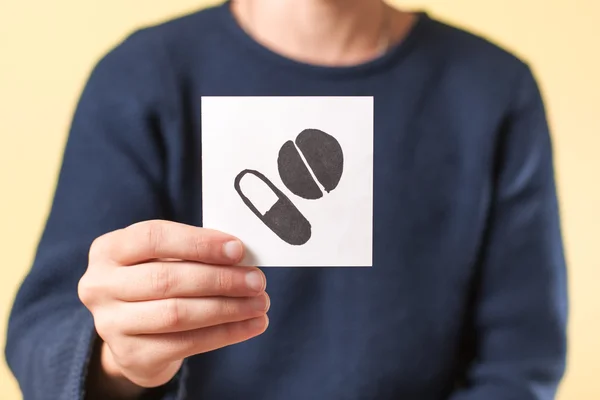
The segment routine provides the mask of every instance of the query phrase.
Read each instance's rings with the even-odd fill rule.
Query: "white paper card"
[[[240,238],[246,247],[246,256],[241,264],[256,266],[372,266],[373,162],[373,97],[202,97],[202,210],[204,227],[220,230]]]

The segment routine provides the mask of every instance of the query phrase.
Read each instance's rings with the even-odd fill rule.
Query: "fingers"
[[[154,387],[167,381],[174,375],[181,364],[181,360],[194,355],[211,351],[248,340],[263,333],[268,328],[268,318],[265,314],[256,318],[193,330],[180,332],[131,336],[119,334],[108,346],[115,362],[128,378],[139,385],[145,387]]]
[[[117,310],[113,310],[112,323],[118,325],[121,333],[128,335],[141,335],[180,332],[200,329],[217,325],[247,320],[265,315],[270,306],[270,300],[267,293],[251,298],[228,298],[222,297],[200,298],[177,298],[162,300],[128,303],[120,303]]]
[[[138,336],[139,341],[138,346],[145,348],[151,348],[155,351],[145,355],[147,365],[158,364],[164,364],[186,358],[196,354],[204,353],[242,342],[262,334],[268,328],[268,317],[265,315],[248,320],[213,326],[196,330],[163,334]]]
[[[247,340],[263,333],[268,328],[268,318],[266,315],[260,317],[240,322],[220,325],[194,331],[183,332],[175,334],[178,340],[172,342],[173,347],[172,354],[176,359],[180,357],[185,358],[197,354],[211,351]]]
[[[264,273],[258,268],[207,265],[189,262],[165,261],[161,262],[153,262],[115,269],[109,286],[114,298],[124,301],[138,301],[155,300],[176,297],[210,297],[214,296],[245,297],[255,296],[263,292],[266,287],[266,279]]]
[[[110,260],[120,265],[131,265],[154,259],[176,259],[194,261],[210,264],[231,265],[238,263],[243,257],[244,252],[242,244],[237,238],[218,231],[167,221],[156,220],[138,223],[117,231],[112,232],[97,239],[90,250],[90,259]]]

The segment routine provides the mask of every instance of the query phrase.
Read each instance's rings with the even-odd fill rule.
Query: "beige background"
[[[0,6],[0,251],[0,342],[4,348],[6,321],[14,294],[29,266],[49,205],[73,108],[91,68],[100,56],[134,28],[198,8],[211,2],[198,0],[76,0],[29,1],[2,0]],[[569,369],[561,391],[560,400],[600,400],[600,258],[597,252],[600,245],[600,55],[600,2],[596,0],[505,0],[501,1],[457,0],[400,1],[395,4],[427,9],[434,15],[486,35],[531,61],[541,83],[547,103],[554,137],[564,232],[570,269],[571,307]],[[1,360],[0,365],[0,399],[20,399],[16,384]]]

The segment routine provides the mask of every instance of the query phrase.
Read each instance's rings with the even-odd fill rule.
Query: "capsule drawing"
[[[261,173],[254,170],[247,169],[240,172],[236,177],[234,183],[234,187],[238,194],[249,209],[272,231],[282,240],[291,245],[303,245],[311,238],[311,224],[284,193],[280,190],[266,177]],[[268,211],[262,214],[247,196],[243,192],[240,186],[241,179],[248,174],[253,175],[258,178],[276,195],[277,200]]]

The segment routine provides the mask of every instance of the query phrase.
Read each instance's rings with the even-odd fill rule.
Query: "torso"
[[[394,399],[443,400],[461,378],[470,357],[472,295],[477,286],[478,259],[490,204],[495,140],[510,91],[503,79],[494,81],[493,57],[508,57],[490,48],[490,60],[475,60],[483,65],[472,76],[460,58],[454,59],[443,51],[429,49],[445,27],[429,20],[416,26],[406,42],[383,59],[364,67],[333,72],[285,61],[243,38],[239,30],[216,36],[212,45],[187,46],[185,51],[198,52],[178,75],[182,92],[181,116],[172,124],[182,137],[166,149],[170,190],[180,202],[173,204],[173,219],[201,226],[200,102],[202,96],[293,96],[316,95],[348,96],[367,95],[375,97],[374,182],[374,259],[372,268],[264,268],[271,300],[270,325],[266,333],[250,341],[189,359],[185,376],[188,399],[233,399],[289,400],[324,399]],[[452,31],[455,36],[478,50],[479,40]],[[471,80],[469,86],[454,86],[455,80]],[[181,49],[172,49],[174,57],[187,57]],[[498,104],[479,113],[481,103]],[[226,47],[228,51],[210,52],[209,48]]]

